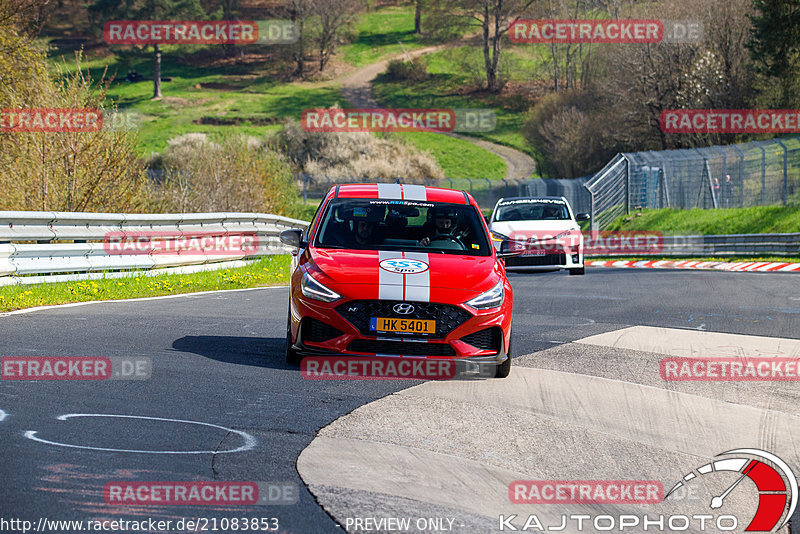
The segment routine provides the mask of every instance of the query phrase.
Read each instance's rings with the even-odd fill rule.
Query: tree
[[[422,26],[421,22],[422,12],[422,4],[423,0],[415,0],[415,27],[414,34],[422,34]]]
[[[502,38],[509,30],[511,26],[536,0],[457,0],[446,4],[456,4],[463,16],[478,22],[482,31],[482,45],[487,91],[496,92],[502,87],[498,76],[500,61]]]
[[[117,0],[96,0],[89,8],[90,15],[101,27],[104,22],[111,20],[191,20],[205,18],[205,13],[199,0],[126,0],[121,2]],[[161,98],[161,52],[159,44],[153,44],[154,72],[153,78],[154,84],[154,99]]]
[[[333,52],[343,29],[353,22],[358,12],[362,9],[364,4],[362,0],[315,0],[314,10],[319,22],[319,29],[316,40],[319,54],[319,65],[320,71],[324,70]]]
[[[294,75],[303,77],[305,71],[305,61],[306,51],[310,37],[309,32],[310,19],[314,11],[314,0],[289,0],[285,8],[291,21],[296,27],[298,39],[293,45],[292,54],[293,59],[296,65]]]
[[[800,70],[800,0],[752,0],[756,13],[750,17],[753,27],[751,38],[748,43],[748,47],[759,71],[769,77],[777,78],[781,85],[782,92],[780,106],[791,107],[798,99],[794,90]]]

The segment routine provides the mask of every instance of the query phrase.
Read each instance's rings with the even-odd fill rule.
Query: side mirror
[[[586,213],[580,213],[576,214],[576,221],[587,221],[591,220],[591,218],[590,214]]]
[[[483,217],[488,227],[489,226],[491,225],[491,220],[490,216],[484,215],[483,216]]]
[[[304,247],[306,243],[302,241],[302,235],[303,231],[299,229],[289,229],[281,232],[280,237],[280,241],[284,244],[294,248]]]

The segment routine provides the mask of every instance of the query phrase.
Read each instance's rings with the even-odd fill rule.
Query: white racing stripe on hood
[[[403,198],[407,200],[423,201],[427,201],[427,195],[425,186],[419,185],[403,185],[402,188],[403,194]]]
[[[405,275],[405,300],[409,301],[430,302],[430,268],[423,273],[411,274]],[[404,258],[425,262],[426,264],[430,265],[429,257],[428,253],[424,253],[404,252]]]
[[[397,200],[402,199],[402,188],[400,184],[381,184],[377,184],[378,190],[378,198],[383,200],[388,199],[393,199]]]
[[[381,300],[403,300],[403,286],[404,282],[402,274],[389,272],[379,267],[379,294],[378,298]],[[379,263],[384,260],[397,258],[401,256],[398,252],[379,251],[378,258]]]

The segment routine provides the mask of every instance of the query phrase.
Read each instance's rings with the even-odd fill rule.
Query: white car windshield
[[[561,220],[571,220],[569,211],[567,207],[563,202],[551,201],[546,201],[542,202],[523,200],[513,200],[500,203],[494,220],[499,222],[516,221]]]

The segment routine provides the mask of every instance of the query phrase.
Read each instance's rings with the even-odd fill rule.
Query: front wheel
[[[511,350],[511,344],[510,342],[506,352],[507,359],[503,363],[497,366],[496,371],[495,378],[506,378],[510,373],[512,361]]]
[[[298,353],[292,346],[291,333],[291,318],[290,313],[287,317],[287,327],[286,340],[285,351],[286,363],[290,365],[300,365],[302,358]]]
[[[569,270],[569,274],[572,275],[585,275],[585,267],[580,267],[582,268],[570,269]]]

